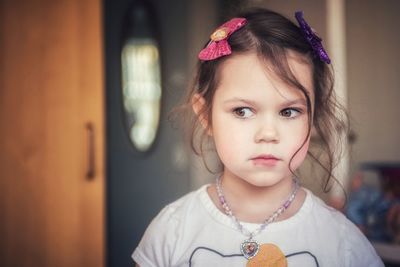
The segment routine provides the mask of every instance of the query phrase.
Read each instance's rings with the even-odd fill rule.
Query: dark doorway
[[[133,266],[131,254],[139,242],[146,227],[152,219],[164,205],[189,191],[188,165],[179,163],[179,157],[182,153],[183,142],[181,130],[174,129],[168,119],[168,113],[180,100],[187,82],[187,38],[186,33],[187,1],[183,0],[165,1],[146,1],[154,10],[154,23],[156,24],[160,46],[162,91],[161,110],[158,135],[155,142],[149,151],[145,153],[139,153],[132,144],[126,131],[122,101],[121,76],[121,50],[123,39],[124,18],[135,3],[131,0],[104,0],[104,18],[106,97],[106,121],[107,184],[106,188],[107,210],[107,240],[106,244],[107,266],[112,267]]]

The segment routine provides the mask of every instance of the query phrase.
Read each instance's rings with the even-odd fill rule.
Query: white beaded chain
[[[217,176],[216,183],[216,187],[220,203],[224,210],[227,215],[232,218],[237,227],[244,235],[249,236],[250,240],[256,235],[263,231],[267,226],[273,222],[288,208],[295,198],[296,195],[300,186],[297,177],[293,178],[294,187],[293,190],[288,198],[281,207],[280,207],[270,216],[255,230],[251,232],[245,228],[235,216],[230,208],[227,203],[224,196],[222,189],[221,182],[221,178]]]

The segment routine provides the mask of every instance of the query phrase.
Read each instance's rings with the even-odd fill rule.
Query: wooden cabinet
[[[6,266],[97,267],[104,266],[104,140],[104,110],[101,0],[0,0],[0,266]],[[86,177],[91,167],[95,177]]]

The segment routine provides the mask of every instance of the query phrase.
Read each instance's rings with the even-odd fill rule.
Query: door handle
[[[94,179],[96,174],[95,171],[95,132],[93,123],[89,122],[87,124],[86,122],[87,142],[87,162],[86,179],[88,180],[92,180]]]

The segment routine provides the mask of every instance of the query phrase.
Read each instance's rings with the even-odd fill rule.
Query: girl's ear
[[[208,128],[208,120],[206,112],[204,112],[204,110],[206,103],[205,99],[200,95],[196,93],[192,98],[192,106],[193,110],[201,124],[204,129],[208,129],[208,130],[207,131],[208,134],[211,135],[211,129],[209,129]]]

